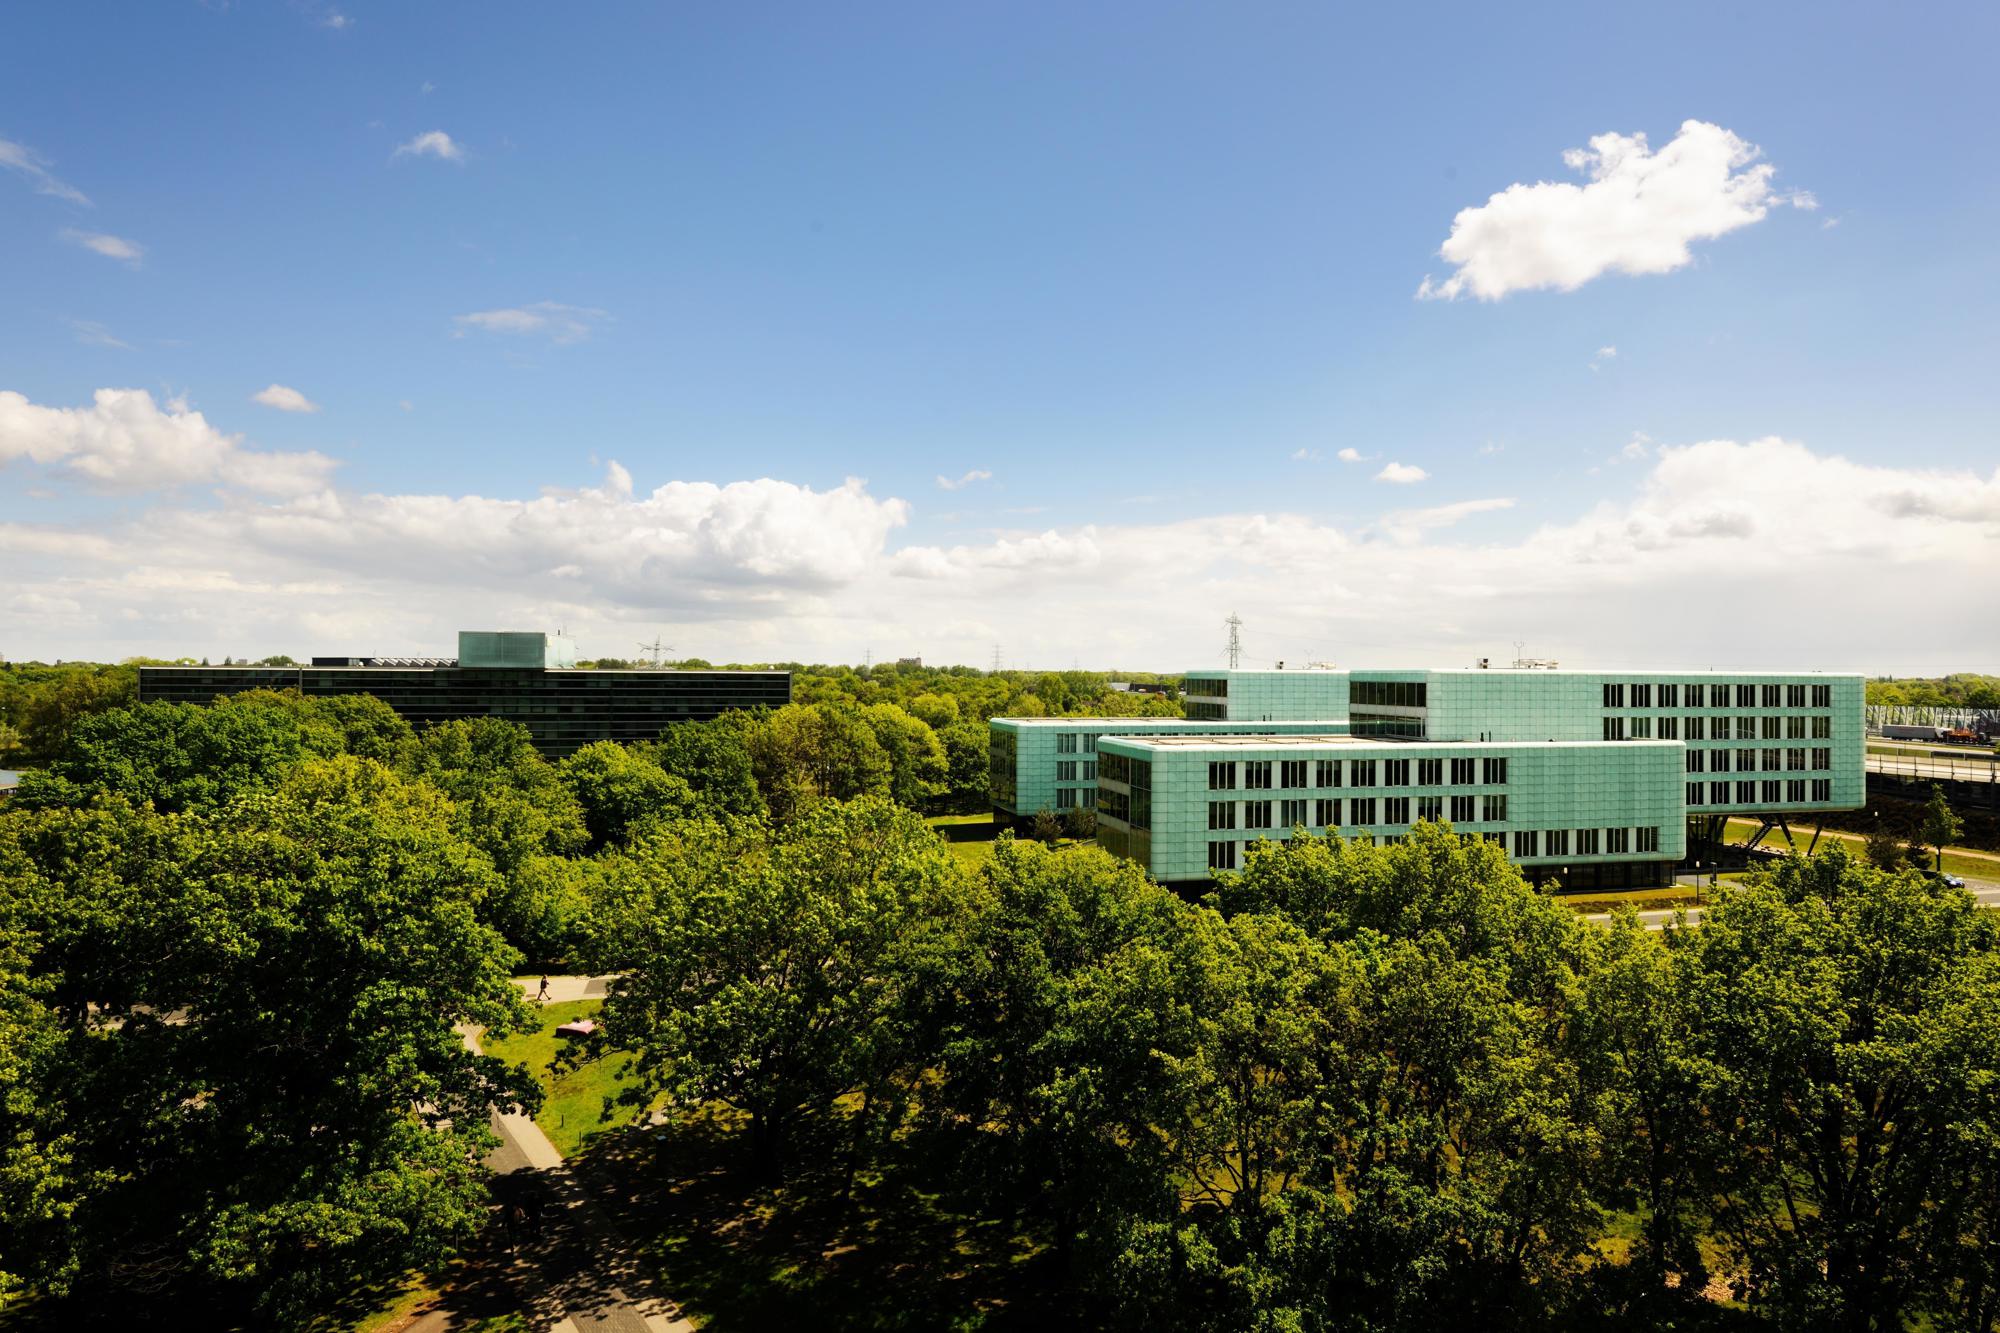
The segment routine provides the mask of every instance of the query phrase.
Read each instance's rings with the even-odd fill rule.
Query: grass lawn
[[[1943,857],[1943,872],[1970,878],[2000,881],[2000,856],[1947,849]],[[1856,858],[1863,855],[1865,839],[1861,834],[1827,829],[1820,832],[1819,846],[1824,847],[1831,841],[1839,840]],[[1758,826],[1757,821],[1732,819],[1728,823],[1728,840],[1738,843],[1745,842]],[[1792,832],[1801,854],[1811,844],[1814,825],[1793,823]],[[1763,846],[1784,850],[1786,845],[1782,833],[1775,830],[1764,841]]]
[[[634,1085],[630,1076],[632,1056],[614,1051],[591,1063],[555,1076],[549,1069],[560,1045],[568,1044],[553,1031],[561,1023],[596,1016],[603,1002],[597,998],[541,1005],[538,1029],[506,1038],[481,1042],[486,1053],[526,1065],[536,1076],[548,1096],[536,1120],[555,1148],[566,1158],[572,1156],[596,1136],[638,1119],[640,1110],[617,1101],[618,1094]]]

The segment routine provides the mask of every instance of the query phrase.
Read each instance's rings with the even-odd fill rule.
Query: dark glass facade
[[[496,717],[526,725],[539,752],[559,759],[594,741],[650,741],[675,722],[709,720],[730,709],[786,705],[791,699],[791,676],[787,671],[713,671],[547,670],[536,668],[416,668],[311,666],[307,667],[141,667],[139,700],[209,704],[216,696],[256,689],[294,689],[311,698],[363,693],[380,699],[416,726],[463,718]]]

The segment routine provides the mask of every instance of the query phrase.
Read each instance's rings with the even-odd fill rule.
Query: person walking
[[[538,1004],[545,1003],[549,995],[550,985],[548,977],[544,974],[541,978],[538,992],[536,998]]]

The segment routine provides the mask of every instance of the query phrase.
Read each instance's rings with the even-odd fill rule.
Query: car
[[[1961,888],[1965,887],[1965,881],[1963,877],[1945,873],[1942,877],[1943,882],[1950,887]]]

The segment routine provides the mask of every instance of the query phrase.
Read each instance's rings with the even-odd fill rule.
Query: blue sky
[[[1714,6],[1655,11],[1239,5],[740,7],[161,3],[15,5],[0,16],[0,392],[0,552],[19,590],[0,612],[0,649],[13,657],[431,648],[463,617],[571,623],[606,653],[653,626],[709,657],[840,658],[918,650],[938,659],[1205,665],[1234,606],[1268,655],[1449,660],[1521,637],[1583,663],[1660,657],[1648,616],[1605,611],[1714,574],[1805,597],[1849,563],[1977,598],[1992,592],[2000,513],[1996,356],[1994,9]],[[1601,135],[1642,136],[1662,161],[1689,120],[1745,148],[1728,179],[1767,167],[1751,220],[1676,239],[1673,219],[1624,218],[1629,246],[1685,243],[1687,262],[1480,297],[1417,299],[1465,266],[1441,255],[1456,216],[1514,185],[1591,180],[1562,156]],[[1797,442],[1816,489],[1920,497],[1850,518],[1868,532],[1820,551],[1783,508],[1740,513],[1690,476],[1783,477],[1773,440]],[[1951,604],[1911,608],[1910,643],[1813,631],[1827,663],[1885,670],[1993,666],[1992,596],[1980,629],[1918,630]],[[1741,629],[1680,646],[1699,658],[1788,659],[1796,640]],[[1606,566],[1637,523],[1653,565],[1565,583],[1550,564]],[[1533,194],[1494,248],[1567,225]],[[144,391],[154,415],[92,407],[102,389]],[[1598,235],[1543,236],[1589,272]],[[286,485],[216,460],[275,454]],[[1688,531],[1741,549],[1673,552]],[[251,401],[275,384],[308,412]]]

